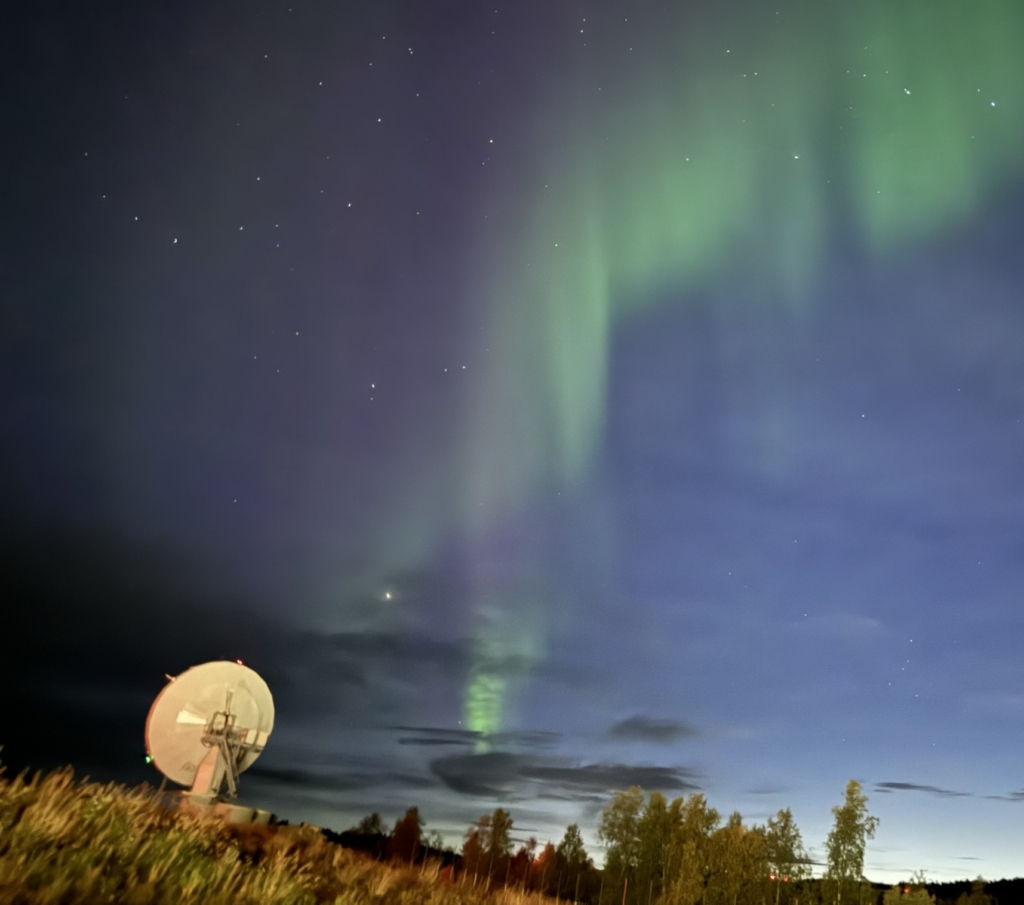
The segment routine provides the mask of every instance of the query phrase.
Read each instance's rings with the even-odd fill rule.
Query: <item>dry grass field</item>
[[[214,818],[162,807],[153,789],[76,781],[70,769],[43,774],[10,778],[0,773],[0,905],[99,905],[104,902],[137,905],[298,905],[308,903],[341,903],[355,905],[539,905],[543,897],[502,889],[494,891],[443,882],[437,863],[405,869],[382,864],[329,842],[313,827],[231,827]]]

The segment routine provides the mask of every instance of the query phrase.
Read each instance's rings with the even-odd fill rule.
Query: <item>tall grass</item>
[[[0,771],[0,905],[99,905],[104,902],[137,905],[303,905],[322,902],[361,905],[540,905],[541,896],[443,882],[436,863],[406,869],[385,865],[331,843],[314,827],[229,826],[217,818],[164,807],[152,789],[76,781],[70,768],[46,774],[8,778]]]

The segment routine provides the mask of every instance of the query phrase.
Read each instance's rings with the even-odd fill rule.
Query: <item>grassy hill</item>
[[[410,868],[393,867],[329,842],[317,828],[300,826],[229,826],[217,819],[163,807],[153,789],[75,781],[70,768],[44,775],[9,777],[0,773],[0,905],[80,905],[123,902],[132,905],[249,905],[302,905],[326,902],[365,905],[539,905],[543,897],[501,889],[493,892],[443,881],[437,862]]]

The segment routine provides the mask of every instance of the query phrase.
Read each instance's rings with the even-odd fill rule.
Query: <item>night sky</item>
[[[242,780],[242,796],[287,818],[343,829],[373,810],[392,821],[411,805],[455,844],[469,821],[500,805],[542,842],[578,820],[589,843],[611,792],[635,783],[674,796],[701,789],[718,809],[757,822],[788,805],[817,859],[847,779],[862,780],[880,824],[865,861],[870,879],[997,877],[1024,874],[1024,304],[1024,6],[1017,0],[727,0],[711,3],[232,0],[224,3],[23,4],[0,21],[0,450],[2,760],[12,767],[69,764],[97,778],[160,781],[143,762],[143,720],[166,676],[208,659],[241,658],[267,678],[278,707],[269,748]]]

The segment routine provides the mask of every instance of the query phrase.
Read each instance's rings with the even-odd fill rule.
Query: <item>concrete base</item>
[[[268,811],[218,799],[212,799],[184,792],[180,794],[179,808],[192,810],[205,815],[217,817],[231,824],[244,824],[267,825],[272,822],[273,815]]]

